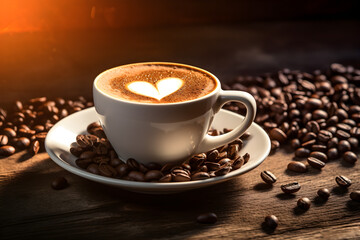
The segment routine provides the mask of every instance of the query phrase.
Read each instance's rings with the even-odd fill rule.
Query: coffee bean
[[[75,161],[76,165],[83,169],[87,169],[88,166],[92,163],[92,159],[76,159]]]
[[[309,156],[310,152],[310,150],[302,147],[300,148],[298,148],[295,152],[295,156],[297,157],[304,158]]]
[[[338,146],[339,142],[338,138],[336,137],[334,137],[330,139],[327,143],[327,147],[330,148],[336,148]]]
[[[55,190],[61,190],[67,187],[68,185],[68,184],[67,180],[63,177],[59,177],[55,179],[54,179],[51,184],[51,187]]]
[[[190,181],[191,179],[189,175],[187,174],[182,173],[178,173],[173,176],[173,181],[178,182]]]
[[[291,141],[291,146],[293,149],[297,149],[300,148],[301,144],[300,140],[298,139],[294,139],[292,140]]]
[[[79,157],[80,158],[84,158],[82,159],[88,158],[92,158],[96,156],[96,153],[92,151],[85,151],[81,153]]]
[[[290,162],[287,166],[287,169],[294,172],[303,173],[307,171],[307,169],[306,165],[301,162],[295,161]]]
[[[88,172],[99,175],[100,174],[98,165],[94,163],[93,163],[89,165],[86,169]]]
[[[316,110],[312,113],[313,115],[313,119],[316,120],[320,119],[324,119],[328,118],[328,116],[327,112],[326,112],[323,110],[318,109]]]
[[[113,167],[115,167],[123,163],[119,158],[110,158],[110,160],[109,164]]]
[[[152,162],[148,164],[147,163],[147,168],[150,170],[160,170],[161,169],[161,165],[157,163]]]
[[[241,156],[240,155],[237,159],[236,158],[232,164],[232,169],[235,170],[241,168],[245,161],[243,157]]]
[[[328,159],[335,159],[339,157],[338,150],[336,148],[332,148],[327,151],[327,155]]]
[[[274,215],[268,215],[270,216],[266,216],[264,222],[266,226],[267,227],[273,229],[274,229],[278,226],[278,222],[279,222],[277,217]]]
[[[299,191],[301,187],[299,183],[297,182],[292,182],[294,183],[284,184],[286,185],[281,185],[281,189],[284,193],[289,194],[291,194]]]
[[[108,177],[114,177],[117,173],[117,171],[111,166],[107,164],[100,164],[98,168],[100,173],[100,175]]]
[[[162,175],[161,171],[157,170],[151,170],[145,173],[145,181],[159,180],[159,179],[163,177],[163,173]]]
[[[159,182],[171,182],[172,178],[172,175],[171,174],[168,174],[164,175],[161,179],[160,177]]]
[[[31,145],[30,149],[30,153],[33,155],[36,155],[39,151],[40,149],[40,145],[39,141],[35,140]]]
[[[223,176],[230,172],[232,168],[230,167],[232,166],[224,166],[215,171],[215,175],[218,176]]]
[[[198,180],[202,180],[210,178],[210,175],[206,172],[198,172],[196,173],[191,176],[191,180],[195,181]]]
[[[343,156],[343,160],[352,164],[353,164],[358,160],[356,154],[354,152],[348,151],[346,152],[345,152]]]
[[[218,150],[215,149],[208,153],[207,157],[207,161],[211,162],[215,162],[218,157],[219,153]]]
[[[138,181],[140,182],[145,181],[145,177],[144,173],[143,173],[139,171],[133,171],[135,170],[131,171],[128,174],[128,178],[129,176],[130,180],[134,181]]]
[[[205,162],[205,164],[209,170],[214,171],[218,170],[220,168],[220,164],[212,162]]]
[[[15,153],[15,149],[14,147],[9,145],[4,145],[6,146],[1,146],[0,149],[0,156],[9,156]]]
[[[279,128],[275,128],[271,130],[269,134],[271,139],[276,140],[281,143],[285,141],[287,138],[286,134],[280,129]]]
[[[276,182],[277,180],[276,176],[272,173],[269,171],[262,171],[260,175],[263,181],[268,184],[272,184]]]
[[[199,215],[196,220],[197,220],[198,223],[208,224],[212,224],[216,222],[217,222],[217,215],[214,213],[210,212],[208,213],[204,213]]]
[[[230,159],[234,159],[239,150],[239,145],[235,144],[233,144],[229,146],[228,149],[228,155]]]
[[[5,135],[0,135],[0,146],[4,146],[8,144],[8,137]]]
[[[327,151],[327,146],[320,144],[315,144],[311,146],[311,150],[315,152],[323,152],[323,153]]]
[[[350,144],[351,146],[352,151],[353,150],[354,150],[358,148],[359,144],[359,142],[357,138],[351,137],[347,140]]]
[[[349,142],[346,140],[342,140],[339,142],[338,149],[341,153],[342,152],[350,151],[351,150],[351,146]]]
[[[353,127],[350,131],[351,136],[357,138],[359,138],[360,136],[360,127],[359,126],[357,127]]]
[[[330,195],[330,191],[326,188],[322,188],[318,190],[317,193],[318,196],[323,199],[326,200],[328,199]]]
[[[139,170],[140,165],[139,164],[135,159],[131,158],[129,158],[126,162],[126,163],[129,167],[130,169],[135,170]]]
[[[360,191],[358,190],[356,191],[354,191],[350,193],[350,198],[354,201],[360,202]]]
[[[308,157],[307,160],[308,164],[314,168],[318,169],[322,169],[325,165],[325,163],[318,159],[314,157]]]
[[[24,137],[21,137],[17,139],[14,143],[15,146],[19,149],[24,149],[28,147],[29,145],[30,147],[30,140],[28,138]]]
[[[322,152],[316,151],[310,153],[310,157],[312,157],[316,158],[321,161],[325,163],[328,162],[328,158],[326,154]]]
[[[243,156],[244,162],[245,165],[250,159],[250,154],[249,153],[245,153]]]
[[[303,197],[301,198],[297,201],[297,206],[302,209],[304,210],[308,210],[309,209],[311,205],[311,200],[310,202],[309,198]]]
[[[85,150],[78,146],[76,147],[71,147],[70,149],[70,153],[77,157],[80,157],[81,153]],[[40,145],[39,141],[35,140],[37,141],[34,141],[39,143],[39,147]]]
[[[16,136],[16,131],[11,128],[4,128],[2,132],[3,132],[3,134],[7,136],[9,138],[17,137]]]
[[[271,150],[273,151],[279,148],[280,147],[280,143],[276,140],[271,140]]]
[[[335,135],[340,139],[345,140],[351,137],[352,136],[348,133],[342,130],[338,130]]]
[[[330,132],[326,130],[320,130],[318,136],[318,140],[322,142],[326,142],[330,140],[333,137],[331,132]]]
[[[127,175],[129,173],[130,169],[130,168],[127,164],[121,163],[123,164],[120,164],[115,168],[117,172],[119,177],[123,177]]]
[[[346,187],[346,188],[350,186],[351,184],[351,180],[344,176],[337,176],[335,179],[337,183],[340,187]]]
[[[224,158],[222,159],[217,163],[221,165],[219,166],[227,165],[231,165],[231,159],[227,158]]]

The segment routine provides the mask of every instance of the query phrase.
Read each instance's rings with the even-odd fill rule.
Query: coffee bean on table
[[[358,148],[359,144],[359,142],[357,138],[352,137],[347,140],[350,144],[351,145],[351,149],[354,150]]]
[[[281,189],[284,193],[291,194],[299,191],[301,187],[299,183],[297,182],[292,182],[294,183],[290,183],[283,185],[281,185]]]
[[[354,191],[350,193],[350,198],[354,201],[360,202],[360,191],[358,190],[356,191]]]
[[[54,179],[51,184],[51,187],[55,190],[60,190],[65,188],[69,185],[68,184],[67,180],[63,177],[59,177],[55,179]]]
[[[328,159],[335,159],[339,157],[338,151],[337,148],[332,148],[327,151],[327,155]]]
[[[16,131],[11,128],[4,128],[2,131],[4,135],[5,135],[9,138],[13,138],[16,137]]]
[[[292,140],[291,141],[291,146],[293,149],[297,149],[300,148],[301,144],[300,140],[298,139],[294,139]]]
[[[318,190],[317,193],[318,196],[323,199],[326,200],[329,198],[330,194],[330,193],[329,189],[325,188],[322,188]]]
[[[40,145],[39,141],[35,140],[31,145],[30,149],[30,153],[33,155],[36,155],[39,151],[40,149]]]
[[[272,173],[269,171],[262,171],[260,175],[263,181],[268,184],[272,184],[276,182],[277,180],[276,176]]]
[[[339,142],[338,149],[341,153],[342,152],[350,151],[351,150],[351,146],[349,142],[346,140],[342,140]]]
[[[198,223],[208,224],[212,224],[216,222],[217,222],[217,215],[214,213],[210,212],[208,213],[204,213],[199,215],[196,220],[197,220]]]
[[[303,197],[301,198],[297,201],[297,206],[302,209],[304,210],[308,210],[309,209],[311,205],[311,200],[310,202],[309,198]]]
[[[336,183],[341,187],[346,187],[346,188],[350,186],[351,186],[352,183],[351,180],[344,176],[337,176],[335,179]]]
[[[266,216],[264,222],[266,226],[267,227],[273,229],[275,229],[278,225],[279,221],[277,217],[274,215],[268,215],[270,216]]]
[[[325,163],[318,159],[314,157],[308,157],[307,160],[308,164],[314,168],[318,169],[322,169],[325,165]]]
[[[346,151],[348,152],[345,152],[343,156],[343,160],[349,163],[354,164],[358,159],[355,153],[350,151]]]
[[[287,169],[294,172],[303,173],[307,171],[307,168],[305,164],[301,162],[295,161],[290,162],[287,166]]]
[[[309,156],[309,157],[313,157],[325,163],[328,162],[328,158],[326,154],[322,152],[316,151],[312,152],[311,152]]]
[[[295,156],[297,157],[304,158],[309,156],[310,152],[310,150],[306,148],[300,147],[302,148],[298,148],[295,152]]]
[[[14,147],[9,145],[4,145],[6,146],[1,146],[0,149],[0,156],[9,156],[15,153],[15,151],[16,151]]]
[[[279,128],[273,128],[270,132],[269,134],[271,139],[276,140],[281,143],[285,141],[287,138],[286,134]]]

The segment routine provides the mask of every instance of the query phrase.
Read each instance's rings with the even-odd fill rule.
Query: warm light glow
[[[127,85],[127,88],[132,92],[141,95],[153,98],[160,100],[165,97],[175,92],[182,87],[183,83],[182,79],[176,78],[166,78],[161,80],[160,80],[156,83],[156,87],[152,84],[148,82],[143,81],[139,81],[133,82]]]

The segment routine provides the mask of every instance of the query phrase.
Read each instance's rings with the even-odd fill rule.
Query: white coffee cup
[[[196,67],[175,63],[160,63],[186,67],[201,71],[211,77],[216,81],[216,86],[214,90],[205,96],[196,99],[183,102],[158,104],[154,103],[145,103],[129,101],[117,98],[110,95],[99,89],[97,82],[105,78],[110,79],[115,78],[121,69],[121,66],[107,70],[97,76],[94,81],[93,88],[94,104],[101,124],[108,138],[120,159],[125,160],[132,158],[144,164],[155,162],[161,164],[176,162],[190,157],[195,154],[202,153],[226,144],[238,138],[246,131],[253,121],[256,113],[256,103],[254,98],[248,93],[240,91],[225,91],[221,89],[219,80],[211,73]],[[247,112],[245,117],[233,131],[219,136],[209,136],[207,133],[211,125],[214,116],[224,104],[231,101],[241,102],[246,106]],[[156,62],[152,63],[136,63],[139,64],[160,64]]]

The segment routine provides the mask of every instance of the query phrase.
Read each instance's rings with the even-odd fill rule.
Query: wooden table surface
[[[331,161],[320,171],[312,169],[304,174],[297,174],[286,171],[286,167],[294,155],[287,149],[282,149],[271,155],[256,169],[227,182],[210,187],[171,195],[147,195],[130,192],[92,182],[67,172],[58,166],[44,153],[31,157],[21,151],[10,157],[0,159],[0,239],[197,239],[212,238],[235,239],[263,238],[268,239],[360,239],[360,204],[350,200],[349,193],[354,190],[360,190],[360,162],[351,167],[340,160]],[[239,26],[198,26],[176,29],[155,29],[129,30],[125,32],[57,33],[36,33],[0,35],[0,106],[8,106],[16,99],[24,100],[44,95],[50,97],[64,96],[73,98],[80,95],[91,97],[91,82],[98,73],[107,68],[126,63],[152,60],[181,62],[199,66],[209,70],[227,82],[239,74],[259,74],[278,70],[287,67],[310,71],[319,68],[324,68],[334,61],[360,66],[360,35],[357,31],[359,22],[342,22],[307,22],[246,24]],[[279,219],[279,226],[273,233],[262,228],[263,217],[274,213]],[[211,211],[219,216],[216,224],[204,225],[196,222],[197,214]],[[303,188],[294,195],[283,195],[279,185],[297,180]],[[270,170],[279,178],[272,188],[262,183],[260,171]],[[51,181],[60,175],[66,177],[70,184],[68,188],[56,191],[50,187]],[[338,175],[345,175],[354,182],[348,191],[338,188],[334,177]],[[312,207],[306,212],[298,212],[295,207],[299,197],[307,197],[312,200]],[[315,201],[317,190],[323,187],[330,189],[331,195],[328,201],[323,203]]]

